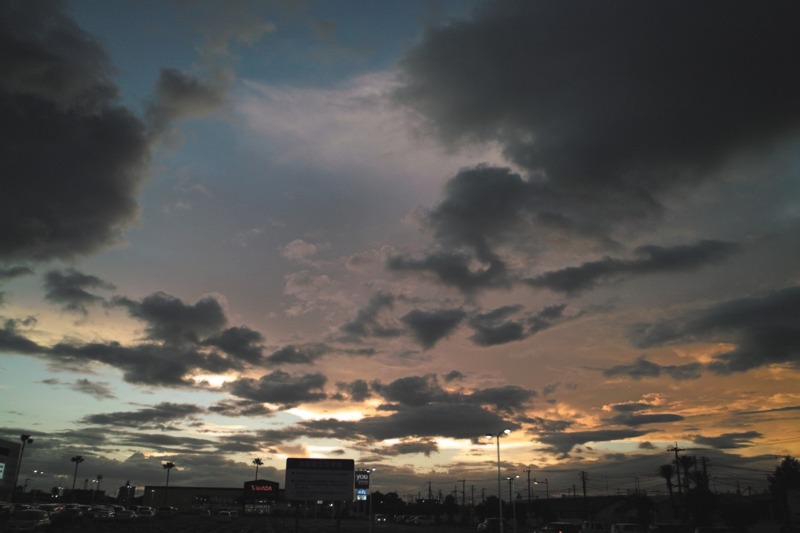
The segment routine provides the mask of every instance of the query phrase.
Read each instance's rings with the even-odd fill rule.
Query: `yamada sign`
[[[246,493],[253,494],[257,494],[262,497],[277,498],[279,487],[278,483],[264,480],[260,480],[254,481],[245,482],[244,487]]]

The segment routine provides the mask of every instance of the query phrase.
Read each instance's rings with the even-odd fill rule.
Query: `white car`
[[[216,521],[219,522],[232,522],[231,512],[227,511],[220,511],[216,517]]]

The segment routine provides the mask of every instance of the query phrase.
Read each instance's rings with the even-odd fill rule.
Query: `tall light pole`
[[[515,500],[513,499],[514,483],[515,479],[519,478],[519,474],[514,476],[510,476],[506,477],[509,483],[509,500],[512,505],[513,519],[513,529],[514,533],[516,533],[516,515],[515,511],[516,509]]]
[[[30,438],[30,435],[24,434],[19,436],[22,443],[18,457],[17,466],[14,483],[12,490],[16,493],[19,475],[21,468],[21,463],[25,448],[26,444],[33,443],[33,439]]]
[[[34,493],[33,499],[32,503],[35,504],[36,502],[38,489],[36,488],[38,484],[37,480],[40,476],[46,474],[42,471],[34,470],[34,483],[32,489]]]
[[[500,446],[500,439],[502,436],[510,434],[510,428],[507,428],[496,434],[489,433],[485,434],[488,439],[497,438],[497,456],[498,478],[497,476],[498,484],[499,515],[500,523],[500,533],[503,533],[502,495],[501,480]]]
[[[369,516],[368,533],[372,533],[372,523],[373,519],[372,514],[372,503],[373,497],[372,490],[374,474],[377,468],[372,468],[367,470],[370,472],[369,503]]]

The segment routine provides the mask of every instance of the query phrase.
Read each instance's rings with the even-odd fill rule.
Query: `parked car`
[[[427,516],[419,515],[414,517],[412,523],[415,525],[432,525],[434,524],[434,520]]]
[[[581,529],[575,524],[570,522],[550,522],[543,525],[538,529],[538,533],[581,533]]]
[[[157,513],[156,513],[158,517],[163,519],[174,518],[177,514],[177,509],[169,506],[158,507]]]
[[[581,533],[609,533],[611,528],[609,524],[602,522],[584,521],[581,527]]]
[[[211,517],[211,511],[209,510],[202,510],[204,511],[200,511],[199,516],[202,519],[210,519]]]
[[[100,521],[109,521],[114,519],[115,515],[113,510],[102,508],[93,510],[95,511],[92,514],[93,519]]]
[[[487,518],[481,523],[477,525],[477,531],[486,532],[499,532],[501,522],[499,518]],[[503,521],[503,525],[504,531],[508,530],[508,523],[505,521]]]
[[[151,508],[147,507],[149,508],[144,509],[137,513],[137,515],[140,519],[149,520],[155,517],[155,510]]]
[[[6,523],[3,532],[42,532],[51,524],[46,511],[35,509],[26,509],[14,514],[10,520]]]
[[[232,522],[231,512],[227,511],[221,511],[217,514],[216,518],[216,522]]]
[[[230,515],[232,520],[238,520],[239,516],[237,511],[230,511]]]
[[[387,522],[387,518],[385,515],[381,514],[376,514],[373,519],[375,523],[385,523]]]
[[[638,524],[634,523],[618,523],[612,525],[611,533],[648,533],[647,528]]]
[[[62,514],[65,520],[71,522],[82,521],[84,517],[83,511],[78,507],[68,507]]]
[[[121,522],[125,521],[126,522],[131,522],[135,521],[139,519],[138,513],[132,510],[124,510],[116,514],[116,520]]]
[[[682,524],[678,523],[654,523],[649,526],[650,533],[689,533],[689,529]]]

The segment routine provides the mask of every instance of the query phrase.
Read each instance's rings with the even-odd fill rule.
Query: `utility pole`
[[[585,471],[581,471],[580,474],[582,482],[583,493],[584,509],[585,521],[590,519],[588,512],[588,505],[586,489],[587,474]]]
[[[675,461],[677,476],[679,492],[682,500],[682,494],[681,471],[681,467],[678,456],[678,451],[684,451],[684,449],[679,447],[676,441],[675,446],[668,447],[667,451],[674,451],[675,455]]]
[[[466,480],[457,480],[461,482],[462,482],[462,507],[466,506],[465,505],[465,484]],[[457,492],[457,487],[456,490]]]
[[[433,495],[431,486],[432,482],[432,481],[429,480],[428,485],[429,485],[428,494],[428,499],[431,500],[433,499]]]
[[[528,501],[528,505],[530,508],[531,500],[531,482],[530,475],[531,471],[532,470],[528,469],[527,470],[523,470],[523,472],[527,473],[527,487]]]
[[[481,490],[482,498],[482,502],[486,503],[485,502],[485,488],[482,488]]]

